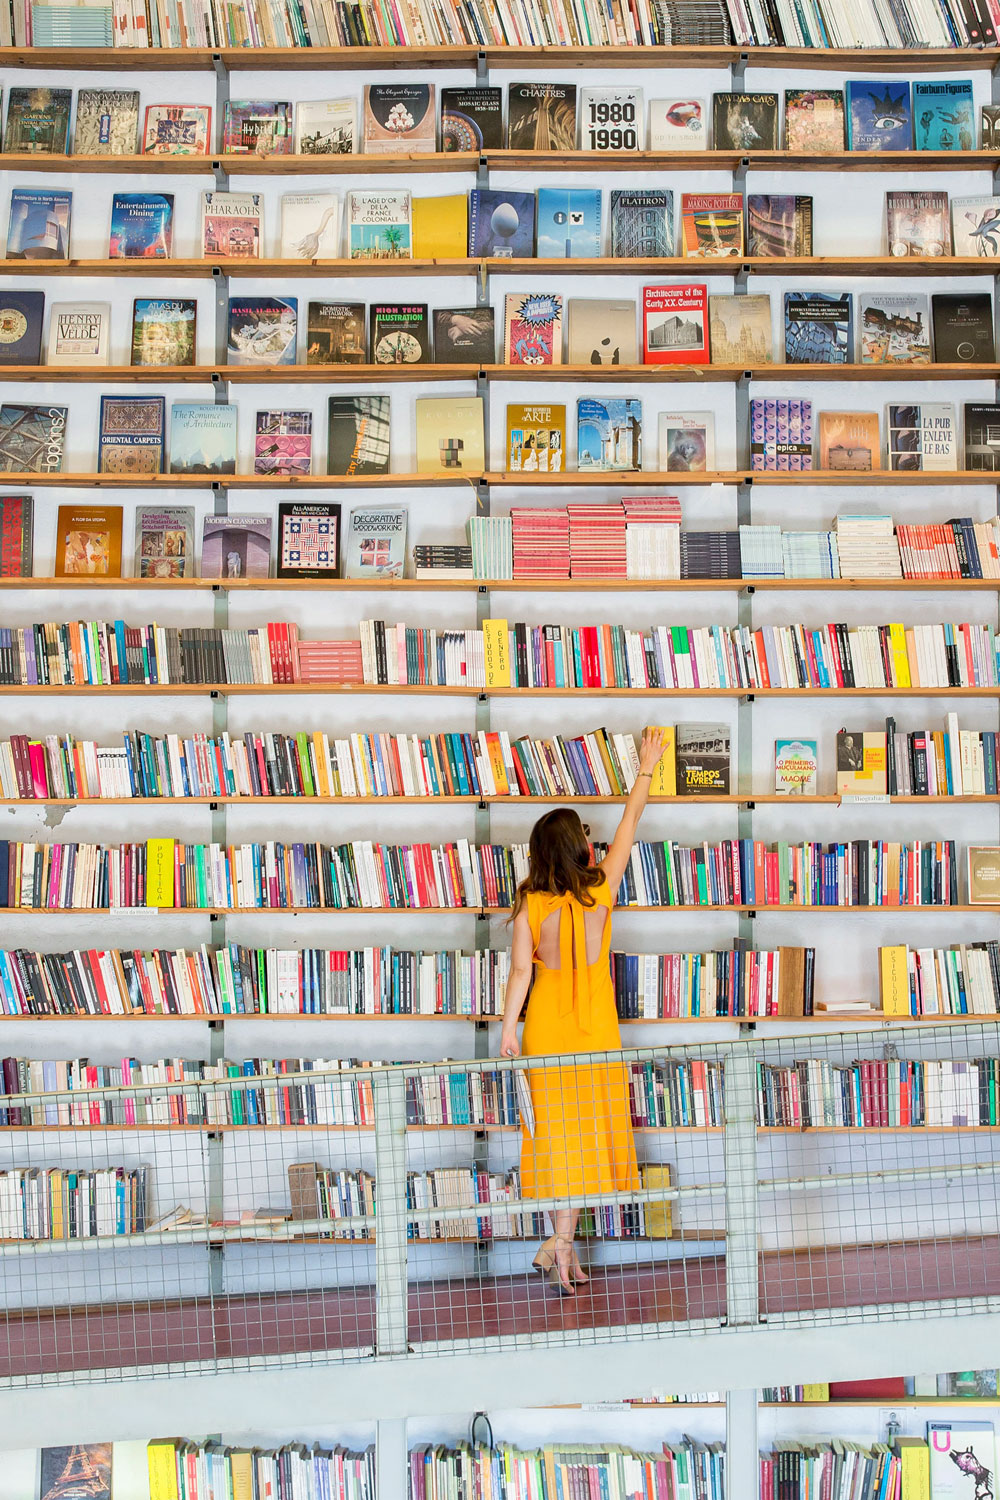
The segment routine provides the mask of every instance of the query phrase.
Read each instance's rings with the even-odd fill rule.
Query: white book
[[[581,150],[599,152],[617,152],[642,150],[643,144],[643,95],[641,89],[593,88],[581,88],[580,93],[579,126],[579,145]]]
[[[52,304],[50,312],[47,364],[59,366],[105,364],[109,363],[110,323],[110,303],[77,302]]]
[[[357,104],[353,98],[301,101],[295,108],[294,137],[294,153],[304,155],[355,154],[358,145]]]
[[[651,100],[649,107],[648,150],[653,151],[689,151],[706,150],[708,142],[707,108],[705,99],[679,97]]]
[[[965,257],[996,258],[1000,253],[1000,197],[992,196],[954,197],[951,202],[953,246],[953,255]]]
[[[341,247],[341,208],[339,199],[333,193],[285,193],[281,200],[281,258],[308,260],[338,258]]]

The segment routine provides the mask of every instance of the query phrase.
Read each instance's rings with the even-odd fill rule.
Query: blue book
[[[170,472],[176,474],[235,474],[236,468],[237,405],[233,404],[217,404],[209,402],[192,403],[174,402],[171,411],[170,440]]]
[[[912,108],[916,150],[944,151],[973,149],[976,142],[971,80],[944,80],[938,81],[914,82],[912,86]]]
[[[483,189],[474,189],[470,192],[469,211],[469,257],[531,258],[534,254],[535,222],[535,196],[530,192]]]
[[[174,195],[169,193],[117,193],[113,196],[108,258],[167,259],[172,253],[172,227]]]
[[[69,258],[72,192],[14,188],[11,193],[7,248],[7,258],[13,259],[48,260]]]
[[[853,352],[853,299],[850,293],[835,294],[818,292],[785,291],[784,296],[785,363],[845,364],[851,361]]]
[[[635,398],[579,398],[577,404],[578,448],[578,467],[580,471],[639,471],[642,466],[642,402]]]
[[[0,365],[39,365],[41,361],[41,343],[45,294],[36,290],[22,291],[6,289],[0,304]]]
[[[538,258],[584,258],[601,256],[602,194],[601,189],[579,188],[565,189],[543,188],[537,191],[537,214],[536,237]]]
[[[907,81],[869,79],[846,82],[848,146],[851,151],[899,151],[912,149],[912,123],[910,109],[909,87]]]

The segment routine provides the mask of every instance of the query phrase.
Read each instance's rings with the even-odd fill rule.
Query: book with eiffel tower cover
[[[48,1448],[41,1448],[41,1466],[39,1500],[78,1500],[85,1495],[88,1500],[111,1500],[112,1445],[109,1441]]]

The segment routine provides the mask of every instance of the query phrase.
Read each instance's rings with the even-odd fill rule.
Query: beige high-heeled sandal
[[[553,1234],[542,1244],[531,1262],[533,1268],[543,1274],[547,1274],[551,1269],[555,1261],[555,1245],[557,1236]]]
[[[561,1296],[575,1296],[572,1284],[574,1279],[573,1272],[573,1262],[575,1255],[573,1248],[573,1238],[557,1233],[552,1237],[555,1242],[561,1242],[570,1246],[570,1262],[566,1269],[569,1285],[563,1281],[560,1271],[560,1266],[557,1258],[553,1252],[553,1262],[548,1271],[548,1284]]]

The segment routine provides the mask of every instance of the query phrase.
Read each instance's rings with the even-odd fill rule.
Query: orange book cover
[[[874,470],[881,468],[881,459],[878,415],[874,412],[833,412],[819,413],[819,469],[836,472]]]
[[[121,577],[122,535],[122,506],[95,506],[61,505],[58,509],[55,577],[82,576]]]

